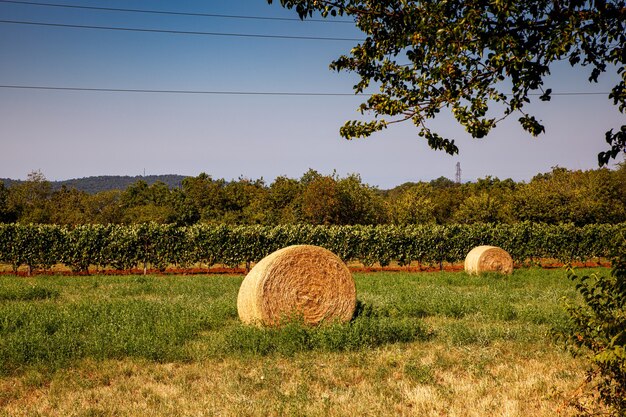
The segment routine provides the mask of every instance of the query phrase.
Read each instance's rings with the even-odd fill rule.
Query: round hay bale
[[[301,319],[308,324],[315,325],[324,320],[337,320],[345,322],[352,318],[356,307],[356,288],[351,273],[339,257],[324,248],[308,245],[294,245],[279,250],[265,257],[251,269],[243,281],[238,294],[237,306],[240,319],[246,324],[269,325],[279,324],[281,320],[296,318]]]
[[[476,275],[485,272],[496,272],[504,274],[511,274],[513,271],[513,261],[510,255],[504,250],[498,247],[485,245],[473,248],[468,254],[465,260],[465,270],[468,274],[472,274]]]

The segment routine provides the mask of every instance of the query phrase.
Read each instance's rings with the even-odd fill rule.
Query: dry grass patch
[[[158,364],[146,361],[129,360],[97,362],[85,361],[75,368],[37,375],[29,374],[4,379],[0,385],[3,395],[2,416],[179,416],[267,416],[296,415],[319,416],[389,415],[452,416],[569,416],[575,413],[564,404],[582,377],[581,364],[563,352],[535,347],[520,356],[514,343],[499,343],[482,348],[450,347],[446,344],[428,342],[391,346],[362,352],[301,354],[288,358],[276,356],[241,359],[231,358],[208,360],[199,362]]]

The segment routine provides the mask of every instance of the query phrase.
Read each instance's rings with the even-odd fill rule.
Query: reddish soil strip
[[[401,266],[388,266],[384,267],[376,266],[349,265],[350,271],[354,273],[399,272],[438,272],[442,270],[448,272],[458,272],[464,270],[464,266],[461,262],[460,264],[444,264],[442,269],[437,265]],[[171,267],[164,270],[152,269],[147,269],[145,273],[151,275],[226,275],[245,275],[247,272],[245,268],[238,267],[234,268],[222,267],[200,268],[181,268]],[[112,269],[100,270],[91,270],[88,272],[75,272],[63,267],[54,267],[53,269],[47,270],[33,270],[31,275],[53,275],[74,276],[97,275],[141,275],[145,272],[142,268],[136,268],[124,270],[116,270]],[[585,267],[589,268],[598,267],[610,267],[612,263],[605,261],[590,261],[586,262],[575,262],[570,265],[578,268]],[[540,262],[536,265],[546,269],[563,268],[565,264],[549,260],[544,262]],[[18,276],[28,276],[28,272],[24,268],[20,268],[17,273]],[[0,271],[0,275],[15,275],[11,270],[4,269]],[[517,264],[515,267],[520,268],[528,265]]]

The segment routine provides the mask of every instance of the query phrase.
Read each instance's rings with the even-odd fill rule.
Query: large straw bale
[[[356,305],[356,293],[355,284],[350,272],[341,259],[331,252],[323,248],[310,245],[294,245],[279,250],[267,256],[252,268],[242,283],[238,295],[237,306],[240,319],[246,324],[269,325],[279,324],[281,320],[297,317],[303,319],[305,323],[315,325],[324,320],[348,322],[353,316]]]
[[[483,272],[498,272],[504,274],[511,274],[513,271],[513,261],[510,255],[504,250],[498,247],[485,245],[473,248],[468,254],[465,260],[465,271],[469,274],[479,274]]]

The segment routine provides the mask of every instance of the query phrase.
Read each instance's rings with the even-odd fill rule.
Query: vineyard
[[[199,264],[204,266],[221,265],[232,267],[256,262],[275,250],[294,244],[310,244],[324,247],[335,253],[345,262],[356,261],[368,266],[376,264],[387,267],[392,261],[401,266],[417,262],[428,265],[462,262],[470,249],[478,245],[489,244],[501,247],[510,253],[516,263],[525,263],[548,258],[562,262],[587,261],[610,257],[626,235],[626,223],[577,226],[570,224],[551,225],[524,222],[514,224],[428,225],[394,226],[390,225],[370,226],[324,226],[302,225],[260,226],[195,225],[185,227],[148,223],[126,226],[116,225],[85,225],[77,226],[0,224],[0,264],[10,265],[15,272],[21,265],[33,269],[47,269],[61,263],[75,272],[86,271],[90,268],[127,270],[138,267],[160,269],[173,265],[184,268]]]

